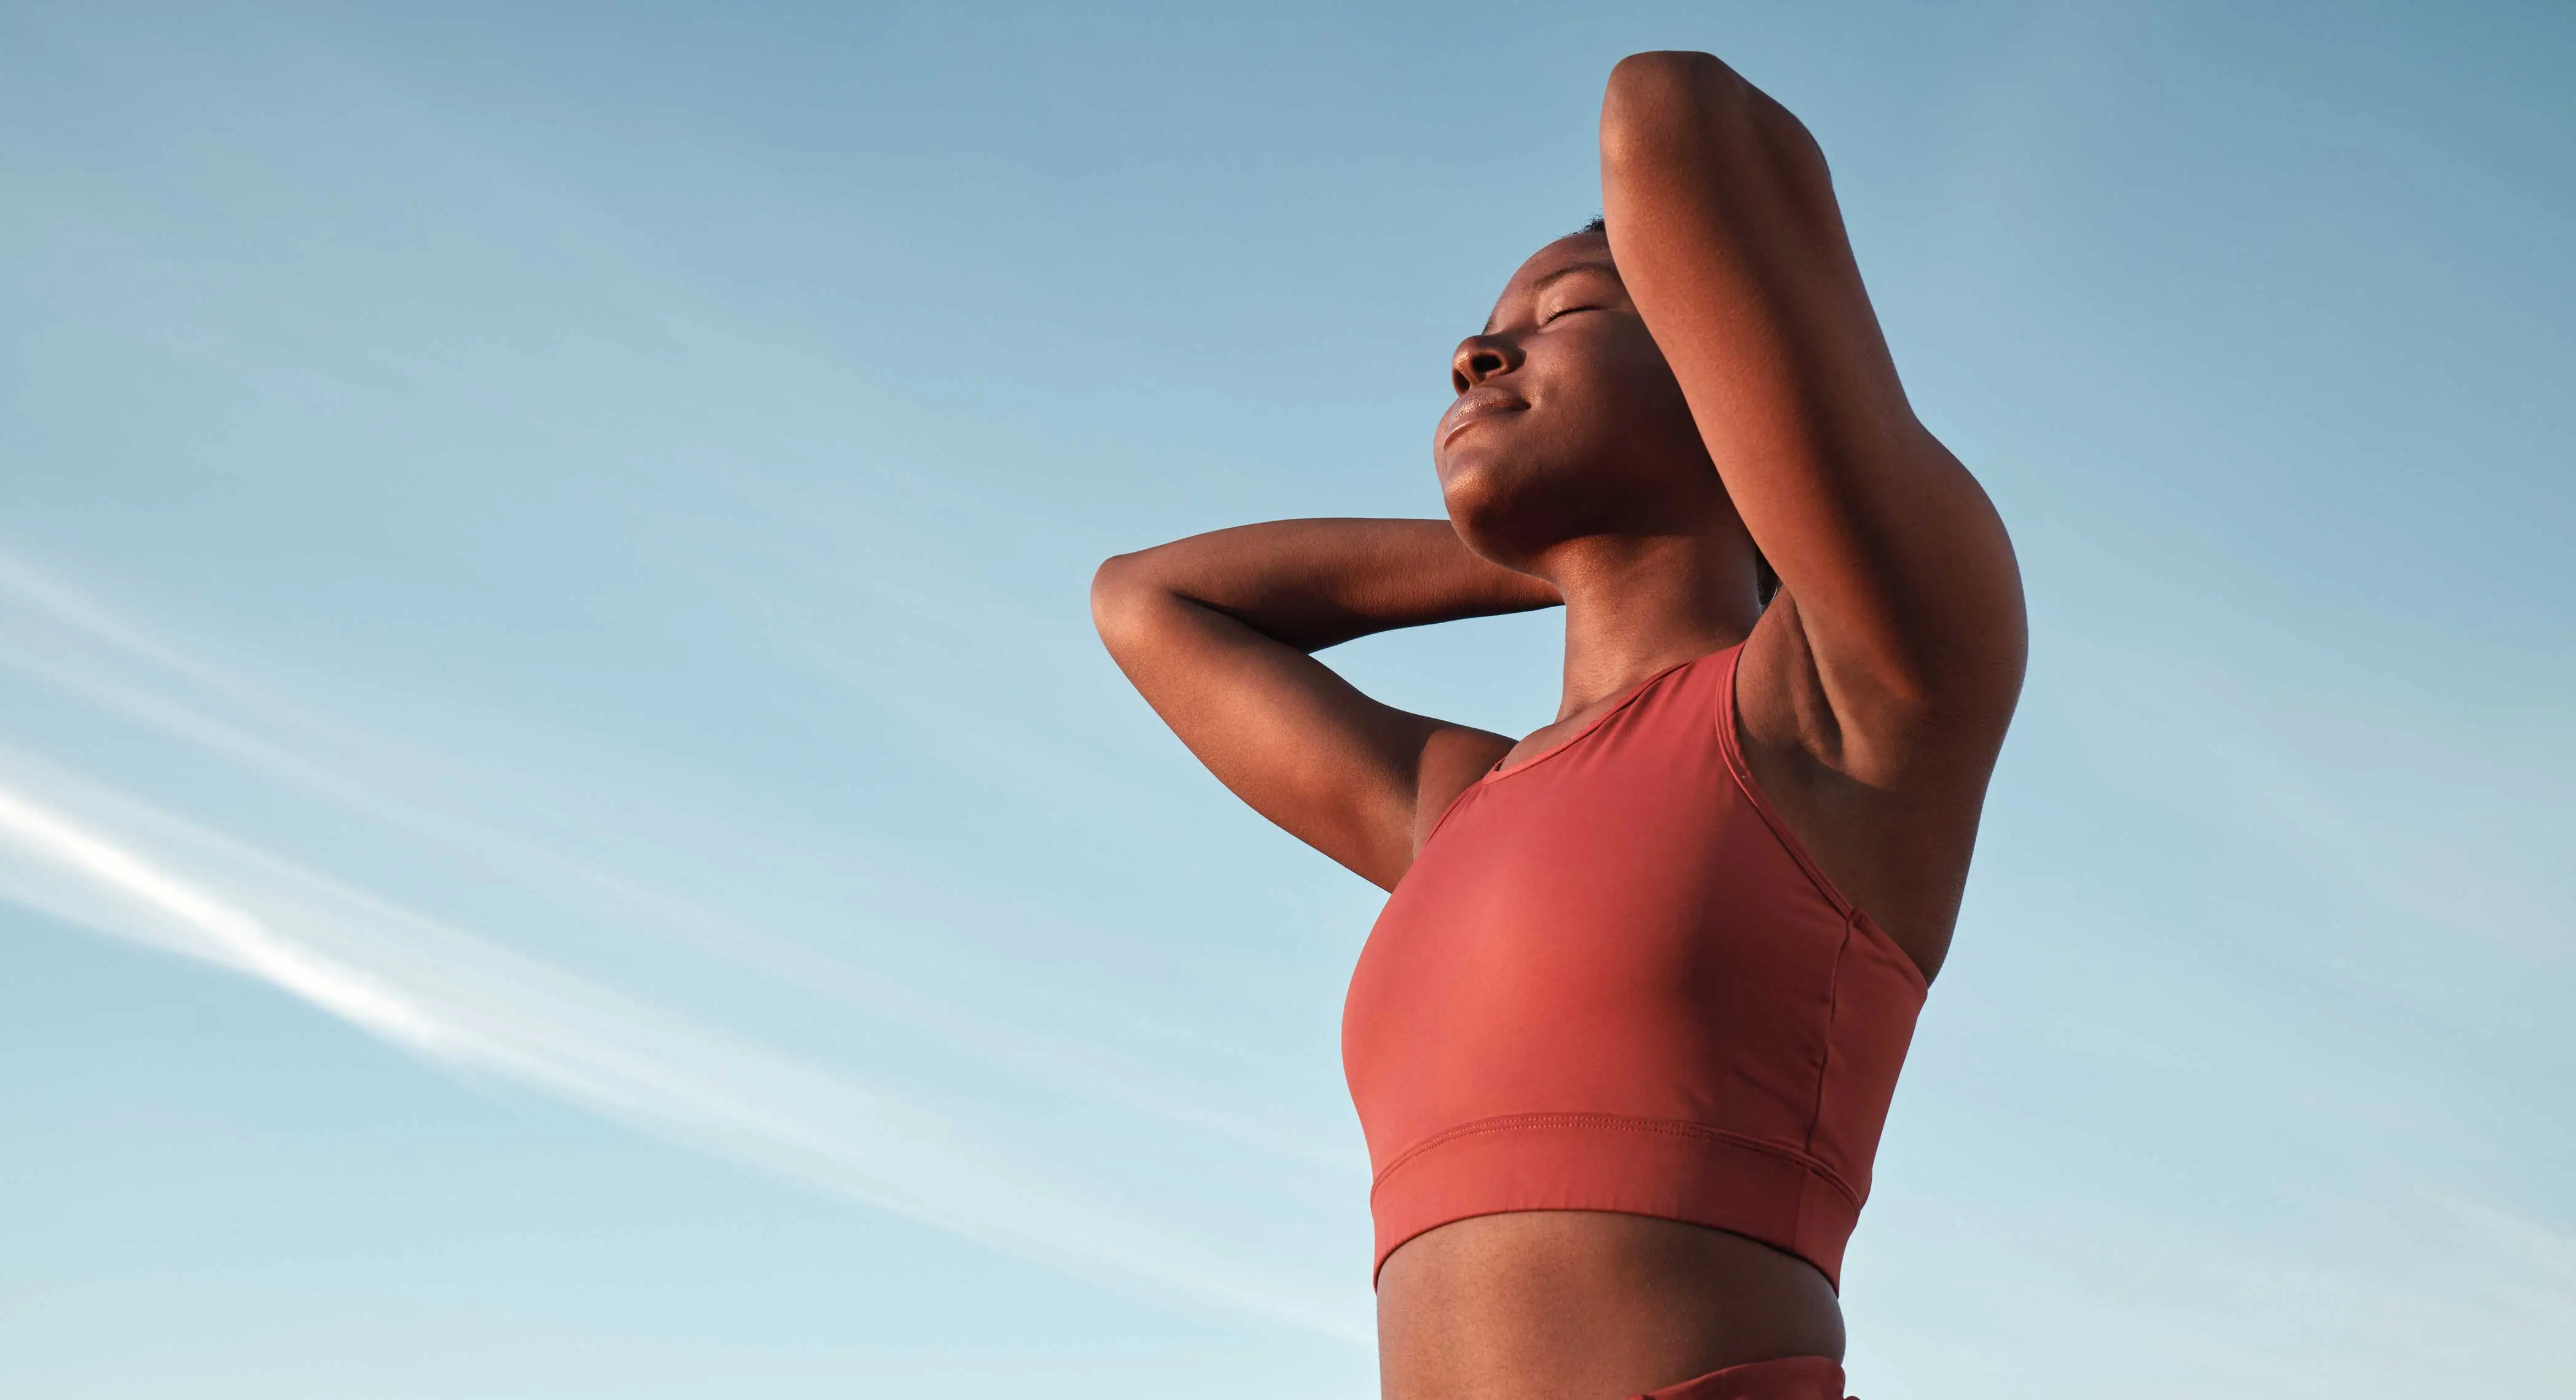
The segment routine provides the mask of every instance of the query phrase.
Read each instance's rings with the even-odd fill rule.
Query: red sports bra
[[[1489,1213],[1556,1208],[1624,1212],[1708,1225],[1753,1238],[1808,1260],[1838,1286],[1842,1254],[1869,1186],[1871,1164],[1926,985],[1915,964],[1817,870],[1752,780],[1735,737],[1734,669],[1741,645],[1667,669],[1637,686],[1590,726],[1536,757],[1486,776],[1455,798],[1386,904],[1357,963],[1342,1021],[1345,1071],[1372,1156],[1377,1270],[1404,1241],[1444,1223]]]

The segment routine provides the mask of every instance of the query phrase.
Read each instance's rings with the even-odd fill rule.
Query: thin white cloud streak
[[[2190,1276],[2174,1268],[2176,1291],[2193,1298],[2192,1309],[2158,1345],[2165,1354],[2203,1361],[2213,1380],[2200,1393],[2249,1397],[2296,1393],[2367,1396],[2568,1394],[2576,1376],[2576,1250],[2565,1237],[2523,1216],[2448,1190],[2395,1192],[2375,1213],[2370,1226],[2378,1260],[2325,1262],[2250,1251],[2216,1240],[2200,1241]]]
[[[45,808],[0,787],[0,838],[70,873],[131,898],[158,925],[181,935],[175,943],[146,935],[145,942],[190,953],[276,985],[340,1017],[408,1048],[436,1053],[442,1049],[435,1026],[415,1008],[367,978],[312,955],[276,937],[257,920]]]
[[[352,772],[387,770],[384,742],[189,653],[46,571],[0,550],[0,597],[129,663],[205,690],[231,708],[336,756],[325,763],[145,685],[114,679],[77,660],[45,659],[20,636],[0,652],[0,665],[99,705],[233,764],[418,836],[572,886],[631,928],[812,996],[902,1021],[951,1048],[1038,1082],[1110,1101],[1188,1128],[1326,1169],[1365,1174],[1366,1160],[1355,1139],[1331,1143],[1223,1108],[1165,1076],[1086,1041],[1034,1033],[1015,1022],[975,1012],[890,973],[833,957],[508,832],[398,797],[380,776],[363,781]],[[1065,995],[1039,993],[1037,999],[1096,1024],[1136,1025],[1138,1017],[1125,1009],[1069,1005]],[[991,981],[945,966],[952,980]]]
[[[1215,1305],[1360,1343],[1370,1335],[1366,1318],[1329,1285],[1283,1278],[1261,1261],[1108,1209],[1024,1168],[999,1149],[964,1137],[941,1115],[868,1086],[735,1043],[590,986],[555,969],[174,819],[146,806],[15,759],[0,764],[0,896],[106,935],[212,963],[265,982],[393,1045],[448,1067],[498,1075],[671,1141],[741,1162],[1078,1274],[1204,1306]]]
[[[278,703],[262,692],[168,644],[43,571],[4,551],[0,551],[0,592],[129,655],[176,674],[238,702],[273,707]]]
[[[2491,1009],[2477,999],[2494,980],[2562,976],[2569,965],[2565,910],[2576,893],[2564,863],[2551,858],[2576,832],[2557,793],[2576,775],[2576,746],[2565,727],[2527,737],[2512,753],[2429,750],[2424,736],[2438,733],[2442,718],[2385,698],[2294,687],[2079,639],[2060,639],[2085,700],[2080,723],[2106,777],[2219,835],[2232,848],[2270,853],[2333,903],[2335,913],[2366,912],[2367,923],[2341,919],[2332,942],[2313,950],[2410,1004],[2446,997],[2481,1018]],[[2376,747],[2301,762],[2279,738],[2318,720],[2317,706],[2332,703],[2337,720],[2371,723]],[[2444,957],[2427,958],[2428,934],[2439,935]]]

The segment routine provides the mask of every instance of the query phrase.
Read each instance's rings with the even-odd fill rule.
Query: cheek
[[[1562,427],[1601,417],[1604,409],[1620,395],[1615,364],[1600,351],[1607,348],[1568,337],[1550,342],[1531,355],[1523,376],[1534,382],[1537,392],[1532,395],[1538,414],[1558,432]]]
[[[1568,443],[1595,449],[1615,442],[1662,447],[1678,431],[1691,432],[1687,406],[1667,365],[1641,330],[1634,336],[1604,336],[1563,347],[1567,351],[1550,370],[1552,428]]]
[[[1601,348],[1597,377],[1626,409],[1688,412],[1676,379],[1657,346],[1637,322],[1631,332],[1611,338]]]
[[[1637,465],[1659,471],[1677,462],[1704,464],[1707,450],[1687,400],[1665,362],[1658,356],[1630,361],[1614,376],[1606,376],[1602,388],[1604,413],[1611,419],[1606,430],[1615,434],[1622,454],[1633,457]]]

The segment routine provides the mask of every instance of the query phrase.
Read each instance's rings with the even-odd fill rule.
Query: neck
[[[1753,594],[1751,558],[1722,538],[1694,535],[1643,537],[1599,537],[1570,541],[1549,552],[1543,575],[1565,598],[1565,650],[1560,720],[1574,716],[1670,666],[1743,641],[1760,613]]]

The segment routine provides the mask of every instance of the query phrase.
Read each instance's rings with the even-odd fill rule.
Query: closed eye
[[[1549,314],[1540,324],[1545,325],[1565,316],[1579,312],[1602,310],[1598,305],[1578,304],[1557,309]]]

